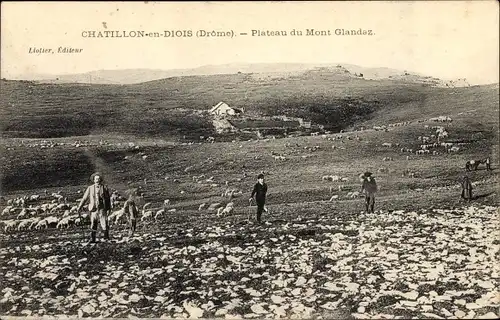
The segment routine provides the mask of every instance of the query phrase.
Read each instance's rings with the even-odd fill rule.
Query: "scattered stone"
[[[458,311],[455,311],[454,315],[458,318],[460,318],[460,319],[465,317],[466,315],[466,313],[460,310],[456,310]]]

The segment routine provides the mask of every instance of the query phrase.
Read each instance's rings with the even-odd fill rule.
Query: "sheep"
[[[11,205],[10,205],[6,207],[2,210],[1,216],[2,215],[4,215],[9,213],[15,208]]]
[[[338,199],[339,196],[337,195],[332,195],[332,196],[329,200],[329,202],[333,202],[331,201]]]
[[[355,198],[360,196],[360,192],[356,191],[352,192],[349,192],[347,195],[347,197],[351,198]]]
[[[157,221],[159,217],[160,217],[164,215],[166,211],[164,207],[163,209],[158,210],[155,215],[154,218],[155,221]]]
[[[56,226],[57,229],[68,228],[74,223],[73,217],[66,217],[62,219],[61,219]]]
[[[42,219],[38,217],[36,218],[31,218],[31,223],[29,227],[28,228],[28,229],[33,230],[38,223],[38,222]]]
[[[223,207],[218,208],[217,213],[218,216],[223,215],[229,214],[234,211],[234,204],[233,202],[229,202],[224,209]]]
[[[152,219],[153,217],[153,212],[152,210],[146,211],[146,210],[151,204],[152,203],[147,203],[143,206],[142,210],[142,214],[141,221],[143,221],[147,219]]]
[[[74,224],[78,226],[81,225],[88,224],[90,221],[90,217],[88,213],[84,213],[75,218],[75,220]]]
[[[28,229],[29,225],[32,223],[32,219],[23,219],[25,220],[21,220],[17,227],[18,232],[19,231],[24,229]]]
[[[113,212],[108,216],[108,220],[113,222],[115,225],[119,223],[121,219],[125,217],[125,213],[123,208],[121,208],[118,210]]]
[[[384,156],[383,161],[393,161],[393,158],[391,157],[385,157]]]
[[[220,203],[213,203],[208,207],[208,211],[214,211],[218,209],[218,208],[222,206],[222,204]]]
[[[341,180],[341,177],[340,177],[336,175],[326,175],[328,176],[324,176],[323,175],[322,180],[327,181],[337,182],[337,181]]]
[[[49,216],[44,219],[40,220],[36,226],[35,225],[35,229],[39,230],[43,228],[48,228],[51,226],[57,226],[58,221],[59,222],[57,218],[52,216]]]
[[[6,232],[11,230],[15,228],[18,221],[14,220],[5,220],[3,221],[4,227],[4,232]]]
[[[56,212],[58,211],[70,209],[70,206],[66,204],[62,203],[63,204],[56,205],[53,209],[52,207],[51,214],[52,212]]]
[[[63,196],[58,193],[52,193],[52,194],[51,196],[55,198],[56,198],[57,201],[60,201],[65,197]]]
[[[27,208],[23,208],[19,214],[18,214],[17,218],[18,220],[21,219],[25,218],[28,213],[29,212],[25,209]]]
[[[31,201],[38,201],[40,199],[40,195],[31,195],[29,199]]]
[[[339,185],[338,187],[338,191],[341,192],[341,191],[351,189],[347,186],[343,185]]]

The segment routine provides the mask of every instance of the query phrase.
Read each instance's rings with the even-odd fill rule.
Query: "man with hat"
[[[254,186],[251,196],[249,200],[250,202],[252,201],[254,196],[256,201],[257,207],[257,222],[261,224],[261,216],[263,211],[265,211],[265,205],[267,189],[267,185],[264,181],[264,176],[263,174],[259,174],[257,178],[257,182]]]
[[[375,194],[378,190],[378,188],[375,180],[372,176],[372,172],[365,172],[361,177],[363,182],[362,183],[361,193],[365,192],[366,208],[366,212],[369,213],[374,213],[375,198]]]
[[[111,204],[110,193],[108,187],[104,185],[102,175],[99,172],[93,173],[90,179],[93,183],[86,190],[82,199],[77,208],[78,213],[86,201],[89,200],[88,209],[90,213],[91,229],[91,242],[95,244],[96,240],[97,226],[99,222],[104,233],[104,239],[109,240],[109,229],[108,218],[111,208]]]

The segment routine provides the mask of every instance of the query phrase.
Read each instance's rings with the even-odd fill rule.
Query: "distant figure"
[[[135,233],[136,229],[136,225],[138,217],[139,212],[137,208],[136,200],[137,196],[138,193],[136,189],[132,189],[134,190],[129,190],[128,198],[125,202],[123,207],[123,211],[126,216],[129,223],[129,234],[132,235]]]
[[[486,167],[487,171],[492,171],[491,167],[490,158],[489,156],[487,159],[486,157],[485,164],[486,162]]]
[[[372,176],[372,172],[365,172],[361,177],[363,181],[362,184],[361,192],[366,194],[365,195],[366,207],[366,212],[369,213],[374,213],[375,197],[375,195],[378,190],[378,188],[375,180]]]
[[[257,178],[257,182],[254,187],[249,201],[251,202],[253,200],[254,194],[257,206],[257,219],[258,223],[261,223],[261,217],[262,213],[265,209],[265,203],[267,191],[268,188],[266,183],[264,181],[264,176],[263,174],[259,174]]]
[[[472,189],[472,184],[467,176],[464,176],[464,177],[461,183],[462,189],[461,198],[462,198],[468,201],[472,200],[472,193],[473,187]]]
[[[98,220],[104,233],[104,239],[109,240],[109,227],[108,218],[111,208],[111,202],[109,188],[103,184],[104,181],[100,173],[97,172],[92,175],[90,179],[94,184],[88,187],[87,188],[82,199],[77,208],[78,213],[86,201],[89,200],[88,209],[90,213],[91,230],[92,229],[90,242],[95,244],[96,239]]]

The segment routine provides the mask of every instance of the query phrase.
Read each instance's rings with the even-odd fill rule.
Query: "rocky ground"
[[[81,229],[19,232],[1,236],[0,262],[1,272],[0,314],[11,316],[48,316],[174,318],[348,318],[498,318],[500,314],[499,271],[499,223],[498,208],[489,206],[471,206],[455,210],[440,210],[398,211],[283,220],[277,215],[268,216],[267,222],[259,226],[240,219],[227,219],[222,223],[215,223],[209,219],[189,223],[142,226],[136,236],[127,238],[124,230],[115,230],[113,241],[84,247]]]

